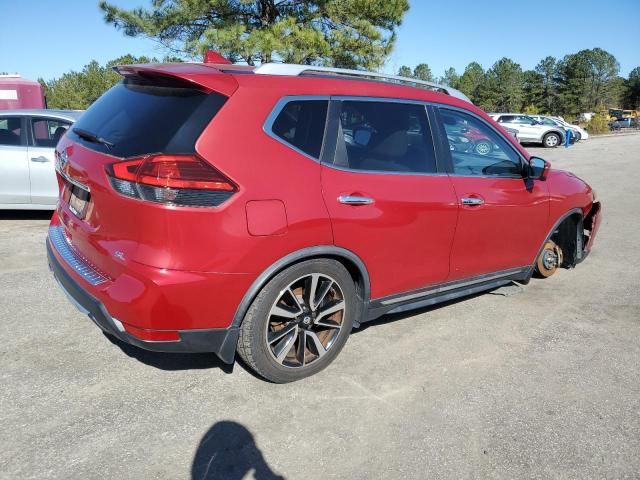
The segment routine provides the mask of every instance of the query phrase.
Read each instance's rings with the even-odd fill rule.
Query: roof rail
[[[470,103],[472,103],[470,99],[463,93],[448,86],[438,84],[413,78],[387,74],[367,71],[307,65],[276,63],[266,63],[258,67],[254,70],[254,74],[297,76],[308,74],[315,74],[338,75],[355,78],[383,81],[403,85],[418,87],[442,92]]]

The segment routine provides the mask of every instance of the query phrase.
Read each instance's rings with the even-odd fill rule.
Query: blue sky
[[[463,0],[447,1],[411,0],[411,8],[399,30],[396,47],[385,68],[388,73],[405,64],[412,66],[422,62],[428,63],[435,75],[441,75],[445,69],[453,65],[460,74],[469,62],[476,60],[487,69],[499,58],[506,56],[521,64],[524,69],[533,68],[540,59],[548,55],[559,57],[587,48],[600,47],[615,55],[620,63],[622,75],[626,76],[630,70],[640,65],[640,38],[638,34],[640,15],[640,0],[531,0],[527,1],[499,0]],[[129,38],[103,22],[96,0],[0,0],[0,31],[3,41],[0,50],[0,70],[19,74],[28,79],[44,78],[50,79],[70,70],[79,70],[93,58],[102,63],[127,53],[160,57],[166,53],[151,40]],[[129,8],[150,5],[150,0],[111,0],[115,4]]]

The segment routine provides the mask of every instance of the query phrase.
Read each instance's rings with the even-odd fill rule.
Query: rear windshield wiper
[[[90,142],[102,144],[106,146],[110,149],[116,145],[86,130],[78,128],[72,128],[72,131],[80,137]]]

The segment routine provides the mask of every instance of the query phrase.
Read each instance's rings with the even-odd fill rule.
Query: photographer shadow
[[[253,436],[248,429],[238,423],[231,421],[220,421],[212,426],[202,439],[195,454],[191,471],[191,480],[212,480],[216,479],[233,480],[241,480],[247,478],[254,478],[258,480],[285,480],[282,476],[275,474],[265,460],[260,450],[255,443]]]

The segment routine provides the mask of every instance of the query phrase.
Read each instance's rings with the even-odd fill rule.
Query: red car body
[[[399,175],[382,172],[365,174],[336,168],[311,159],[265,132],[265,123],[283,97],[322,95],[393,99],[444,105],[470,113],[498,132],[528,162],[530,155],[484,112],[465,101],[437,92],[381,82],[320,76],[253,75],[249,67],[237,67],[229,73],[220,66],[201,64],[127,66],[120,71],[126,75],[151,75],[177,79],[226,97],[224,104],[200,134],[194,147],[198,157],[219,172],[231,196],[215,208],[167,205],[124,196],[115,191],[109,176],[110,168],[124,159],[95,149],[67,134],[58,145],[60,204],[51,222],[48,244],[49,263],[58,281],[74,300],[105,331],[142,348],[165,351],[212,351],[228,362],[233,361],[239,327],[250,303],[267,281],[284,268],[306,258],[329,257],[341,260],[358,280],[363,308],[358,324],[388,312],[448,299],[443,294],[417,304],[407,298],[460,281],[498,271],[512,272],[502,279],[528,281],[541,248],[562,221],[574,215],[589,233],[575,253],[573,263],[578,263],[588,253],[599,222],[599,206],[589,185],[571,174],[551,169],[545,181],[536,180],[526,187],[524,179],[439,175]],[[82,219],[68,200],[75,183],[88,187],[90,198]],[[375,199],[375,204],[355,207],[334,201],[342,195],[364,195]],[[461,205],[460,197],[483,199],[481,206]],[[94,283],[87,281],[86,271],[100,280]]]

